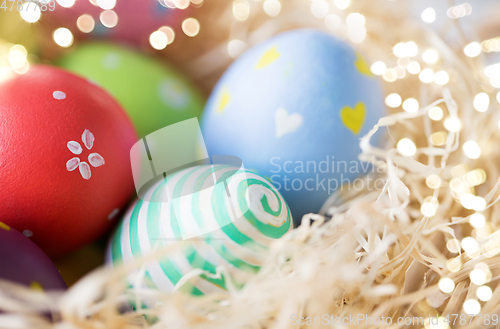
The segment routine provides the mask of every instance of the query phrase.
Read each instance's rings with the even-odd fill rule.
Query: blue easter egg
[[[271,181],[286,199],[291,209],[294,220],[299,223],[303,215],[310,212],[318,212],[330,194],[371,169],[369,165],[358,160],[360,138],[368,132],[385,113],[383,94],[378,80],[371,74],[369,66],[362,56],[346,43],[324,32],[308,29],[301,29],[282,33],[252,48],[235,61],[224,74],[211,94],[202,118],[202,131],[209,154],[229,154],[241,158],[245,167],[256,171]]]

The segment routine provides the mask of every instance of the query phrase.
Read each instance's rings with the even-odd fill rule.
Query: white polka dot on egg
[[[172,106],[172,109],[179,111],[184,110],[188,104],[190,95],[187,89],[177,81],[170,79],[165,79],[160,82],[159,89],[159,95],[161,100],[168,106]]]
[[[23,233],[23,235],[29,238],[33,236],[33,232],[29,230],[24,230]]]
[[[112,70],[117,69],[120,65],[121,59],[120,55],[116,53],[111,52],[107,54],[102,58],[102,64],[103,68],[110,70]]]
[[[57,100],[64,100],[66,98],[66,94],[64,92],[60,91],[54,91],[53,94],[53,98]]]
[[[108,216],[108,220],[111,220],[116,217],[116,216],[119,212],[120,210],[119,208],[115,208]]]

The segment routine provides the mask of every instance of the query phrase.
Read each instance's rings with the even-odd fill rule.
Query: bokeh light
[[[424,329],[449,329],[450,327],[447,318],[441,317],[429,317],[425,319],[424,324]]]
[[[176,8],[181,10],[185,9],[189,7],[190,1],[188,0],[173,0],[173,3]]]
[[[436,12],[434,8],[430,7],[428,7],[422,12],[421,17],[422,20],[427,23],[433,23],[436,19]]]
[[[34,23],[38,21],[39,20],[41,16],[41,12],[40,8],[37,4],[30,2],[25,2],[22,6],[22,10],[20,11],[20,15],[23,20],[30,23]]]
[[[404,67],[398,65],[398,66],[394,68],[396,75],[398,79],[403,79],[406,75],[406,71]]]
[[[461,248],[460,241],[457,239],[453,238],[453,239],[448,240],[446,246],[449,251],[453,253],[459,253]]]
[[[328,14],[325,18],[325,24],[329,30],[330,29],[331,31],[335,31],[340,27],[341,21],[341,20],[339,16],[334,14]]]
[[[470,237],[465,237],[461,242],[461,246],[464,251],[470,254],[472,254],[478,251],[479,249],[478,243],[477,242],[474,238]]]
[[[486,220],[484,215],[480,213],[474,213],[474,214],[470,216],[469,221],[471,225],[472,226],[476,228],[480,228],[484,226]]]
[[[338,9],[343,10],[344,10],[350,5],[351,1],[352,0],[334,0],[334,4]]]
[[[460,119],[456,117],[448,117],[444,122],[444,126],[448,131],[453,132],[459,132],[462,126]]]
[[[407,138],[402,138],[397,144],[397,149],[402,155],[407,156],[411,156],[415,155],[416,151],[416,146],[414,142],[411,139]]]
[[[23,66],[19,68],[12,68],[15,73],[20,74],[24,74],[28,72],[30,65],[28,61],[26,61],[24,65],[25,66]],[[3,78],[5,77],[0,77]]]
[[[439,106],[435,106],[430,109],[428,113],[429,118],[434,121],[440,121],[443,117],[443,111]]]
[[[401,42],[397,44],[393,47],[393,52],[395,56],[401,58],[406,57],[406,44],[402,42]]]
[[[479,269],[474,269],[470,274],[470,278],[473,283],[480,286],[486,283],[487,279],[486,273],[483,270]]]
[[[441,131],[437,132],[436,132],[431,135],[431,142],[432,142],[434,146],[441,146],[445,145],[447,137],[447,135],[445,132]]]
[[[442,180],[441,179],[438,175],[434,174],[429,176],[426,179],[426,184],[429,188],[434,189],[440,188]]]
[[[10,65],[10,66],[15,69],[19,69],[26,65],[27,59],[27,51],[24,46],[20,45],[13,45],[9,50],[8,57],[8,61]]]
[[[463,164],[458,164],[460,165],[453,166],[451,170],[451,173],[454,178],[460,178],[464,176],[467,172],[468,171],[468,167],[467,166]]]
[[[165,48],[168,44],[168,38],[166,34],[159,30],[152,33],[149,38],[149,42],[152,47],[157,50],[161,50]]]
[[[394,69],[390,68],[386,70],[386,71],[382,76],[385,81],[389,82],[393,82],[397,80],[397,78],[396,71]]]
[[[61,6],[65,8],[69,8],[73,6],[75,4],[75,0],[57,0],[57,3]]]
[[[463,51],[465,55],[472,58],[475,57],[479,56],[479,55],[481,52],[481,45],[477,42],[472,42],[465,46]]]
[[[404,101],[402,106],[403,106],[404,111],[411,113],[414,113],[418,111],[419,109],[419,104],[417,100],[413,98],[409,98]]]
[[[116,4],[116,0],[96,0],[97,5],[101,8],[105,10],[110,10],[114,8]]]
[[[421,68],[420,64],[416,61],[411,61],[406,68],[409,73],[415,75],[420,73],[421,69]]]
[[[454,281],[452,279],[445,277],[444,277],[439,280],[438,285],[441,291],[445,293],[452,293],[455,287]]]
[[[157,30],[162,32],[167,36],[168,40],[168,44],[170,44],[174,42],[175,38],[175,33],[173,29],[171,27],[167,26],[162,26]]]
[[[477,94],[474,98],[473,105],[475,110],[477,110],[479,112],[485,112],[487,111],[490,104],[490,99],[488,95],[484,92]]]
[[[479,314],[481,310],[481,306],[477,300],[469,299],[464,302],[463,307],[464,311],[468,314]]]
[[[487,301],[491,299],[492,295],[492,291],[490,287],[486,286],[481,286],[476,290],[476,294],[479,300],[483,301]]]
[[[361,14],[357,13],[350,13],[346,18],[346,24],[348,27],[353,26],[351,27],[358,26],[364,26],[366,22],[366,21],[365,17]]]
[[[398,66],[400,66],[404,68],[405,68],[412,62],[410,58],[406,57],[402,57],[404,58],[399,58],[397,61]]]
[[[459,5],[450,7],[447,11],[447,15],[451,18],[454,19],[461,18],[465,16],[470,15],[472,12],[472,8],[470,4],[469,3],[465,3]]]
[[[263,4],[263,8],[265,13],[269,16],[273,17],[278,16],[281,10],[281,4],[279,0],[265,0]]]
[[[435,215],[437,211],[439,204],[438,200],[436,198],[432,197],[427,197],[422,204],[420,210],[423,215],[427,217],[431,217]]]
[[[418,47],[416,43],[412,41],[406,43],[406,56],[410,57],[414,57],[417,56],[418,52]]]
[[[325,17],[328,13],[329,9],[329,4],[324,0],[313,0],[312,4],[311,5],[311,11],[313,15],[317,18],[321,18]]]
[[[405,43],[401,42],[397,44],[393,47],[393,52],[395,56],[400,58],[409,57],[413,57],[417,55],[418,53],[418,47],[416,43],[412,41],[410,41]]]
[[[183,21],[182,25],[182,29],[185,34],[190,37],[194,37],[195,36],[199,33],[200,29],[200,24],[197,19],[193,18],[188,18]]]
[[[102,24],[103,25],[108,28],[112,28],[116,26],[118,23],[118,15],[112,10],[104,10],[100,15],[100,20]]]
[[[446,268],[451,272],[455,273],[459,271],[460,271],[461,267],[462,267],[462,263],[459,257],[454,257],[456,258],[449,259],[446,264]]]
[[[382,75],[386,72],[387,68],[386,64],[385,63],[381,61],[377,61],[372,64],[370,69],[373,74],[381,76]]]
[[[486,180],[486,173],[483,169],[479,168],[471,171],[464,175],[464,182],[465,182],[471,186],[477,186],[483,184]]]
[[[493,37],[495,38],[488,39],[481,42],[482,51],[487,53],[494,52],[500,52],[500,37]]]
[[[367,33],[365,26],[365,18],[362,14],[356,13],[350,13],[346,18],[346,23],[348,36],[354,43],[358,43],[362,42],[365,38]]]
[[[435,49],[431,48],[429,49],[427,49],[422,55],[422,57],[423,61],[429,64],[433,64],[437,62],[439,59],[439,54]]]
[[[481,150],[478,144],[474,141],[468,141],[464,143],[463,148],[464,152],[467,157],[471,159],[475,159],[479,158],[481,154]]]
[[[78,17],[77,22],[77,26],[80,31],[84,33],[88,33],[92,32],[95,26],[95,22],[92,16],[88,15],[89,14],[85,14]]]
[[[228,53],[232,58],[236,58],[237,57],[247,48],[247,44],[243,41],[242,40],[234,39],[229,42],[227,48]]]
[[[396,93],[391,93],[393,94],[389,94],[385,99],[385,102],[388,107],[395,108],[399,107],[402,103],[402,99],[400,95]]]
[[[436,84],[441,85],[446,85],[449,81],[449,76],[447,72],[442,70],[435,73],[433,79]]]
[[[233,15],[240,21],[244,21],[249,18],[250,10],[250,6],[247,0],[235,0],[233,3]]]
[[[61,27],[61,28],[56,29],[53,33],[53,40],[54,40],[56,44],[64,48],[70,47],[73,43],[74,38],[73,35],[69,29]]]
[[[434,73],[432,69],[428,68],[422,70],[419,75],[419,79],[424,83],[431,83],[434,79]]]
[[[478,211],[482,211],[485,210],[487,204],[484,198],[477,196],[474,195],[470,193],[466,193],[460,198],[460,202],[464,208]]]

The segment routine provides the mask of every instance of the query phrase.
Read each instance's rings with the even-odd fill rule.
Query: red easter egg
[[[34,66],[26,74],[13,76],[0,84],[0,220],[28,236],[50,256],[59,256],[79,248],[97,238],[111,227],[116,216],[127,203],[134,190],[129,153],[132,146],[138,138],[129,119],[119,104],[105,91],[91,82],[67,72],[50,66]]]

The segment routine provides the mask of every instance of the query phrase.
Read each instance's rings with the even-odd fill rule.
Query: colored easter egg
[[[270,244],[288,232],[293,226],[290,212],[285,201],[277,190],[264,178],[248,170],[226,165],[201,165],[186,169],[170,175],[166,179],[153,185],[141,200],[136,201],[129,209],[111,241],[107,256],[108,262],[131,264],[154,251],[171,246],[180,248],[167,256],[146,264],[143,286],[169,293],[174,292],[174,287],[184,275],[196,269],[203,269],[205,273],[182,286],[180,290],[197,295],[226,290],[230,281],[236,287],[240,287],[253,275],[257,272],[268,254]],[[224,274],[219,278],[214,278],[217,266],[224,266],[228,274]],[[129,273],[129,283],[135,282],[134,273]]]
[[[134,191],[129,152],[137,137],[129,118],[117,102],[105,91],[86,80],[57,68],[46,66],[33,66],[26,74],[13,76],[0,83],[0,178],[0,217],[3,222],[30,236],[32,240],[50,256],[62,255],[86,244],[103,234],[113,225],[113,220],[131,197]]]
[[[66,287],[63,279],[56,268],[47,255],[34,243],[22,234],[4,223],[0,222],[0,279],[11,281],[38,289],[48,290],[65,289]]]
[[[166,126],[180,121],[200,116],[203,106],[203,99],[197,89],[171,67],[148,56],[124,47],[107,43],[90,43],[81,46],[60,60],[59,65],[94,81],[115,96],[129,114],[138,132],[141,137]]]
[[[385,108],[381,88],[362,56],[346,43],[326,33],[310,29],[301,29],[282,33],[250,49],[233,63],[218,82],[207,103],[201,124],[203,134],[209,154],[228,154],[240,157],[247,168],[253,169],[271,181],[287,200],[295,220],[299,223],[303,215],[310,212],[318,212],[331,193],[370,170],[369,164],[358,161],[360,137],[367,133],[384,113]]]
[[[125,1],[93,0],[91,1],[70,1],[58,2],[53,10],[46,10],[43,14],[48,16],[43,22],[54,27],[64,26],[77,34],[87,34],[91,37],[115,40],[135,45],[148,45],[150,35],[162,27],[166,26],[176,30],[180,30],[181,23],[191,12],[191,8],[181,9],[175,7],[170,0],[145,0]]]

